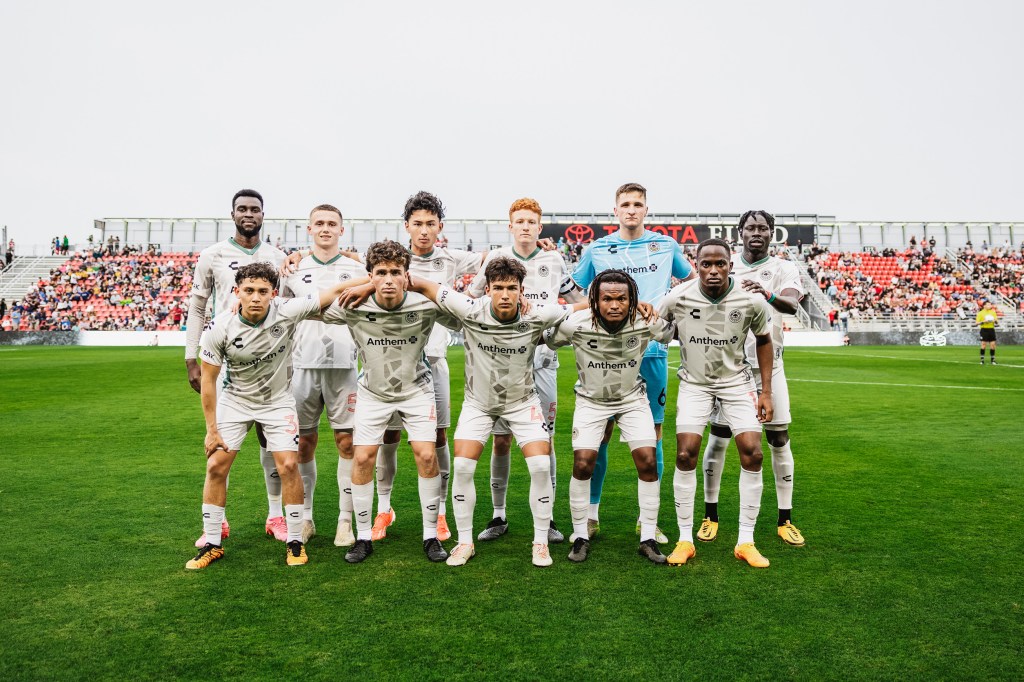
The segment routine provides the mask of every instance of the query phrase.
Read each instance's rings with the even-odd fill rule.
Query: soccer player
[[[232,218],[236,227],[235,235],[202,250],[195,268],[186,327],[185,361],[190,385],[197,392],[201,392],[200,366],[197,359],[201,336],[207,313],[211,319],[216,315],[231,310],[237,299],[235,292],[235,278],[239,268],[250,263],[264,262],[279,266],[285,259],[283,252],[260,240],[260,234],[264,217],[262,196],[255,190],[243,189],[235,193],[232,202]],[[285,542],[287,533],[282,504],[282,485],[276,470],[274,458],[266,446],[261,427],[257,426],[257,436],[260,442],[260,462],[263,468],[268,500],[268,514],[265,526],[266,533]],[[227,537],[230,530],[226,517],[223,523],[223,536]],[[205,534],[196,541],[197,548],[206,543]],[[207,307],[212,297],[212,308]]]
[[[307,320],[298,325],[294,343],[292,387],[299,421],[299,454],[298,467],[304,490],[302,543],[306,544],[315,533],[312,510],[317,471],[315,456],[321,414],[326,410],[338,452],[339,517],[335,540],[335,546],[352,546],[355,541],[352,526],[351,474],[353,455],[352,442],[357,386],[357,367],[354,343],[347,327],[326,324],[318,320]],[[341,211],[330,204],[320,204],[311,211],[307,231],[313,239],[312,251],[299,262],[296,272],[288,276],[283,287],[283,295],[302,297],[337,283],[366,277],[366,269],[361,263],[343,256],[339,249],[339,240],[344,231]]]
[[[373,553],[371,520],[375,462],[384,433],[397,413],[407,434],[419,472],[419,493],[423,522],[423,549],[430,561],[443,562],[448,556],[437,537],[437,522],[442,483],[435,452],[437,422],[435,400],[430,372],[423,358],[423,352],[436,321],[457,329],[458,322],[442,313],[435,303],[416,293],[406,291],[410,253],[398,243],[389,240],[372,244],[366,254],[366,267],[375,290],[370,299],[352,308],[335,305],[323,312],[324,322],[348,325],[358,350],[358,357],[363,370],[358,383],[353,441],[354,459],[351,475],[353,503],[357,528],[356,542],[344,557],[350,563],[361,563]]]
[[[588,524],[590,484],[600,444],[609,418],[616,420],[631,451],[638,473],[638,499],[641,517],[641,537],[638,553],[654,563],[663,564],[666,560],[655,539],[660,498],[655,446],[656,438],[654,423],[646,395],[646,386],[638,372],[648,344],[654,339],[666,344],[672,338],[673,327],[663,319],[649,322],[638,314],[639,301],[636,281],[622,270],[600,271],[591,284],[588,293],[589,309],[574,313],[556,328],[545,333],[547,345],[554,349],[571,344],[574,350],[578,377],[572,435],[574,463],[569,493],[573,527],[573,544],[568,559],[577,563],[587,560],[590,549]]]
[[[668,559],[670,565],[683,565],[695,555],[692,533],[697,461],[703,432],[717,400],[724,420],[734,434],[741,463],[739,533],[734,555],[754,567],[768,567],[769,562],[755,547],[753,534],[759,510],[762,488],[761,424],[772,420],[772,356],[770,307],[764,299],[739,287],[730,275],[731,249],[722,239],[708,239],[699,244],[696,255],[698,281],[683,283],[667,294],[657,307],[659,316],[675,325],[675,335],[680,344],[681,362],[677,410],[677,456],[673,482],[679,540]],[[748,332],[754,333],[763,390],[758,395],[750,366],[746,361],[744,346]]]
[[[511,258],[521,263],[527,269],[522,291],[523,298],[535,304],[558,303],[560,285],[567,278],[566,264],[557,250],[544,250],[538,242],[542,227],[541,220],[542,210],[536,199],[522,198],[514,201],[509,210],[509,228],[513,241],[512,245],[487,252],[485,264],[498,257]],[[483,541],[495,539],[507,532],[506,498],[510,469],[511,434],[506,423],[499,419],[495,425],[490,466],[491,493],[493,508],[492,519],[476,539]],[[553,508],[556,485],[556,457],[553,438],[557,408],[557,381],[558,357],[556,352],[541,343],[535,354],[532,371],[545,421],[545,429],[549,435],[550,465]],[[471,297],[479,298],[485,295],[486,284],[483,272],[478,272],[467,291]],[[564,538],[552,519],[548,534],[549,543],[563,543]]]
[[[473,299],[444,286],[418,278],[413,279],[412,288],[433,300],[445,311],[462,321],[465,340],[465,396],[455,435],[454,479],[452,489],[459,542],[446,562],[452,566],[462,566],[475,555],[472,528],[476,497],[474,475],[477,463],[497,419],[504,418],[525,457],[531,480],[530,504],[534,522],[532,561],[535,566],[549,566],[552,562],[548,548],[548,535],[552,510],[549,445],[549,436],[544,428],[545,418],[534,383],[532,371],[536,348],[545,329],[565,319],[575,308],[554,304],[531,306],[528,312],[521,311],[520,296],[527,269],[514,259],[500,257],[492,260],[485,269],[485,298]]]
[[[267,263],[249,263],[236,271],[236,292],[240,302],[239,312],[225,311],[216,316],[201,341],[201,398],[206,427],[205,449],[207,462],[202,511],[205,543],[196,556],[185,564],[187,569],[202,569],[223,557],[222,534],[228,472],[249,430],[255,424],[261,425],[281,479],[287,528],[286,564],[290,566],[306,564],[308,559],[302,539],[303,488],[297,467],[298,422],[289,382],[291,349],[295,327],[302,320],[319,313],[343,291],[345,283],[300,298],[278,299],[278,267]],[[223,390],[218,392],[217,385],[222,364],[227,368]]]
[[[778,314],[774,314],[771,334],[774,353],[771,385],[774,411],[774,419],[764,424],[771,457],[778,502],[778,534],[787,544],[801,547],[806,543],[801,532],[792,522],[792,509],[794,462],[788,429],[791,419],[790,401],[783,363],[784,339],[782,314],[795,314],[805,292],[797,268],[793,262],[769,255],[769,248],[774,231],[775,218],[767,211],[748,211],[742,215],[738,224],[738,233],[742,243],[742,253],[732,255],[732,275],[746,291],[762,297]],[[704,452],[703,474],[705,507],[704,519],[697,534],[698,541],[711,542],[717,537],[719,519],[717,505],[727,448],[732,432],[716,410],[712,416],[709,439]],[[758,356],[752,335],[747,335],[746,356],[754,370],[755,384],[761,390]]]
[[[619,223],[619,230],[597,240],[586,249],[572,275],[572,280],[580,290],[589,287],[597,273],[607,269],[622,269],[636,280],[641,300],[656,305],[670,288],[673,278],[684,280],[693,279],[692,269],[679,244],[672,237],[644,229],[644,220],[648,212],[646,188],[636,183],[627,183],[616,189],[614,213]],[[663,470],[662,428],[668,379],[667,348],[658,342],[650,342],[642,362],[640,373],[646,384],[647,396],[654,420],[657,437],[656,452],[659,480]],[[600,445],[591,484],[589,525],[591,538],[599,532],[599,508],[604,479],[607,468],[607,452],[611,434],[611,422]],[[565,291],[567,301],[576,300],[576,291]],[[659,529],[656,533],[658,542],[669,541]],[[641,531],[639,519],[637,533]]]
[[[995,326],[998,321],[997,313],[991,301],[986,300],[976,316],[976,323],[978,324],[981,342],[980,349],[980,364],[985,365],[984,355],[987,343],[990,356],[990,363],[993,365],[997,364],[995,357],[996,349],[996,341]]]

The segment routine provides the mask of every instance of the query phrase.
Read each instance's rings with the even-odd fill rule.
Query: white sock
[[[337,472],[337,477],[339,492],[339,521],[347,522],[351,523],[353,511],[352,489],[351,474],[353,460],[343,458],[339,457]]]
[[[646,482],[638,479],[638,500],[640,512],[641,533],[640,537],[641,542],[655,538],[655,534],[660,503],[660,481]]]
[[[452,497],[459,544],[473,544],[473,517],[476,501],[476,493],[474,477],[477,461],[466,457],[455,457],[453,464]]]
[[[589,518],[595,521],[599,521],[599,509],[600,503],[591,503],[589,506],[589,513],[588,511]]]
[[[530,506],[533,514],[534,528],[534,544],[548,544],[548,533],[552,516],[552,494],[550,474],[550,459],[542,456],[526,457],[526,464],[531,476],[530,495]]]
[[[573,476],[570,481],[569,492],[569,499],[574,538],[580,538],[589,539],[589,534],[587,529],[588,509],[588,503],[590,491],[590,480],[581,480]]]
[[[316,484],[317,474],[317,467],[315,459],[306,463],[298,462],[298,472],[302,479],[304,496],[303,509],[303,520],[313,520],[312,512],[314,492]]]
[[[754,530],[759,511],[763,486],[762,477],[762,471],[751,472],[741,468],[739,484],[740,495],[739,534],[737,544],[754,543]]]
[[[778,447],[770,446],[771,456],[779,509],[792,509],[794,462],[789,440],[785,445]]]
[[[354,510],[356,518],[357,534],[357,540],[370,540],[372,535],[372,514],[373,492],[374,485],[372,481],[365,484],[352,484],[352,498]]]
[[[222,543],[221,531],[225,513],[224,507],[203,503],[202,510],[203,524],[206,544],[208,543],[220,546]]]
[[[264,472],[265,482],[267,491],[268,505],[268,518],[272,518],[279,517],[284,515],[282,508],[282,485],[276,469],[276,464],[272,454],[268,449],[260,447],[260,462]]]
[[[696,488],[696,471],[685,471],[675,468],[673,481],[674,499],[680,542],[693,542],[693,533],[692,535],[694,503]]]
[[[424,540],[437,537],[437,523],[440,495],[442,484],[440,475],[430,478],[418,477],[418,486],[422,517]]]
[[[303,521],[303,504],[287,504],[284,509],[287,528],[287,542],[297,541],[301,541]]]
[[[554,506],[557,485],[557,471],[556,467],[557,461],[553,443],[549,443],[550,451],[549,457],[550,475],[552,490],[551,498],[552,510]]]
[[[493,510],[493,518],[506,518],[505,512],[507,491],[510,474],[511,455],[498,455],[492,451],[490,466],[490,481]]]
[[[444,445],[436,448],[436,454],[441,480],[441,486],[439,494],[438,511],[439,515],[446,515],[446,502],[448,495],[451,463],[450,462],[450,452],[447,440]]]
[[[391,510],[391,494],[397,470],[397,457],[398,443],[386,444],[380,445],[376,465],[376,469],[378,504],[377,505],[378,513],[384,513]]]
[[[705,503],[718,503],[719,493],[726,455],[728,445],[731,439],[727,438],[722,438],[710,433],[704,453],[703,465],[704,499]]]

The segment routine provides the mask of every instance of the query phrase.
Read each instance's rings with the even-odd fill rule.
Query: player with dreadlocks
[[[597,274],[588,290],[589,309],[575,313],[555,329],[546,332],[546,343],[550,348],[573,345],[578,377],[572,436],[574,463],[569,495],[573,527],[572,548],[567,558],[574,562],[586,561],[590,551],[588,524],[590,485],[602,438],[609,419],[615,418],[630,449],[638,472],[638,498],[640,510],[641,538],[638,553],[654,563],[663,564],[667,561],[655,539],[660,497],[655,445],[656,437],[653,418],[646,394],[646,384],[639,374],[644,353],[652,340],[666,343],[672,338],[672,327],[651,314],[650,305],[640,302],[636,281],[622,269],[608,269]]]

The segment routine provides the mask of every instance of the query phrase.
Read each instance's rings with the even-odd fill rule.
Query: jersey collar
[[[510,250],[515,257],[520,260],[525,262],[530,260],[543,250],[539,246],[528,256],[524,257],[516,252],[514,246]]]
[[[617,328],[613,329],[606,324],[603,319],[598,316],[597,319],[598,325],[604,330],[610,334],[614,335],[618,333],[624,329],[628,325],[628,320],[624,319],[620,325]]]
[[[255,255],[257,251],[258,251],[262,244],[259,241],[255,247],[249,248],[244,247],[235,241],[233,237],[228,238],[229,243],[238,249],[245,253],[249,255]]]
[[[698,281],[698,289],[702,296],[711,303],[716,304],[721,302],[733,289],[735,282],[734,278],[730,276],[728,286],[723,294],[717,298],[712,298],[708,296],[700,286]]]
[[[253,323],[246,319],[239,310],[238,317],[241,323],[248,327],[252,328],[256,328],[261,326],[266,320],[270,313],[269,306],[268,308],[267,314],[261,319],[257,322]]]
[[[493,305],[489,303],[488,308],[489,315],[493,318],[492,319],[500,325],[507,325],[512,324],[519,321],[521,316],[521,307],[517,307],[516,316],[511,320],[507,321],[503,321],[498,318],[493,308]]]
[[[377,301],[375,293],[371,293],[371,297],[375,304],[383,310],[386,311],[392,311],[397,310],[402,307],[405,303],[407,299],[409,291],[405,291],[403,295],[402,301],[394,308],[386,308]]]
[[[340,253],[326,261],[322,261],[312,254],[309,256],[318,264],[323,265],[327,265],[335,262],[344,256]]]
[[[749,267],[755,267],[760,265],[768,261],[771,256],[767,255],[763,258],[752,263],[748,263],[744,257],[743,258],[742,251],[739,255],[739,259],[744,266]]]

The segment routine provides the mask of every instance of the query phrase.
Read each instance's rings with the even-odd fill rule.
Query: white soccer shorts
[[[748,431],[761,431],[762,427],[757,418],[757,394],[754,382],[752,378],[743,385],[729,388],[718,388],[711,386],[700,386],[680,381],[677,402],[676,433],[703,433],[711,417],[717,399],[720,406],[720,419],[723,419],[734,435]]]
[[[354,428],[358,371],[354,368],[295,368],[292,378],[292,391],[295,399],[300,428],[300,435],[307,435],[317,431],[322,413],[326,410],[330,426],[336,430],[350,430]]]
[[[656,447],[655,427],[649,404],[645,394],[638,392],[635,399],[610,405],[592,401],[577,394],[573,418],[572,441],[573,450],[598,450],[602,440],[608,420],[614,417],[619,427],[622,440],[628,443],[630,451],[643,447]]]
[[[772,373],[772,399],[774,410],[772,422],[767,422],[763,425],[766,430],[785,430],[791,422],[790,399],[788,391],[788,385],[783,367],[779,368]],[[710,420],[712,425],[725,425],[720,416],[719,406],[717,401]],[[753,374],[756,388],[759,395],[761,390],[760,372],[754,371]]]
[[[505,420],[520,449],[530,443],[537,441],[547,441],[549,436],[545,429],[545,416],[538,400],[536,396],[501,415]],[[468,402],[464,401],[454,436],[454,440],[473,440],[485,445],[493,430],[498,417],[487,413]]]
[[[445,357],[438,358],[428,358],[431,374],[434,393],[437,428],[449,428],[451,424],[450,393],[450,381],[448,364]],[[399,430],[402,426],[400,417],[396,414],[389,423],[388,430]]]
[[[261,425],[267,441],[267,447],[272,452],[297,451],[299,427],[297,415],[293,401],[261,405],[242,405],[228,396],[223,396],[217,402],[217,425],[221,436],[230,451],[239,451],[249,430],[257,423]]]
[[[380,445],[383,441],[384,432],[389,429],[393,416],[398,415],[399,419],[398,425],[405,429],[409,441],[435,442],[437,428],[436,409],[432,391],[425,391],[405,400],[385,402],[360,389],[357,396],[353,445]]]
[[[557,373],[558,367],[557,362],[553,365],[543,366],[534,365],[534,381],[542,411],[545,417],[544,427],[550,438],[554,433],[557,410]],[[494,435],[507,435],[512,432],[505,419],[500,417],[495,423],[493,431]]]

